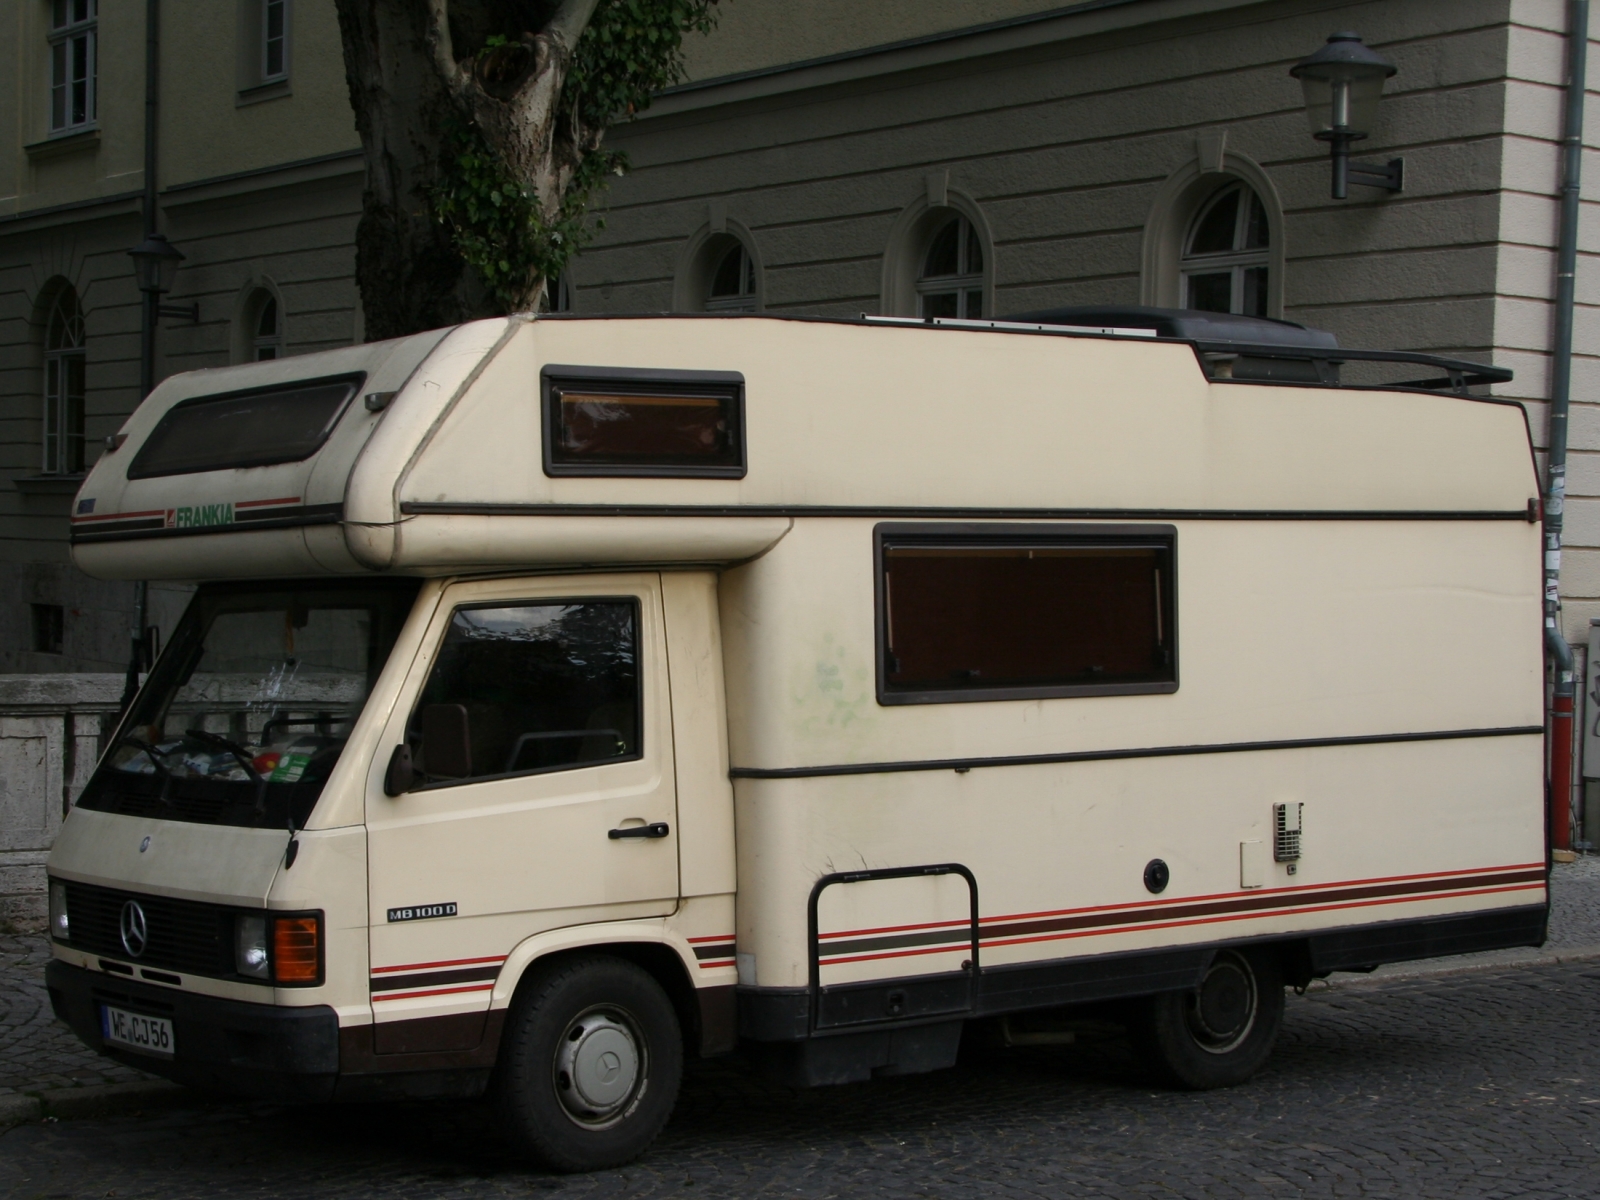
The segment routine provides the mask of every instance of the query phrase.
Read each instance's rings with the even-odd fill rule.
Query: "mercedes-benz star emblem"
[[[141,906],[137,901],[129,900],[122,907],[120,918],[120,931],[122,944],[130,957],[137,958],[146,950],[148,934],[146,916]]]

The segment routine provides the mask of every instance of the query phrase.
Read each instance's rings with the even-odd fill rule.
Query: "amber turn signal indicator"
[[[320,919],[316,916],[276,917],[273,922],[273,941],[272,958],[274,982],[290,984],[314,984],[320,980]]]

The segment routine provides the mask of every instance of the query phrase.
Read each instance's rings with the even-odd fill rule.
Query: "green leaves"
[[[440,178],[430,194],[435,218],[449,227],[457,252],[480,275],[501,313],[523,306],[539,279],[553,280],[605,222],[586,218],[589,204],[609,176],[626,173],[626,156],[598,145],[606,127],[649,106],[651,94],[683,79],[682,45],[685,34],[712,30],[716,0],[602,0],[575,48],[559,102],[559,128],[572,131],[577,144],[559,148],[578,163],[553,219],[542,212],[528,180],[517,180],[474,123],[460,116],[446,130]],[[496,34],[478,51],[480,59],[509,41]]]

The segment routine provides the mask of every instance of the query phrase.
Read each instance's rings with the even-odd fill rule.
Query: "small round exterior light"
[[[179,264],[184,260],[185,255],[170,244],[164,235],[152,232],[140,244],[126,252],[134,259],[136,276],[139,289],[147,293],[163,293],[171,290]]]
[[[1331,34],[1326,45],[1291,68],[1290,74],[1302,84],[1307,115],[1314,138],[1330,142],[1334,169],[1333,198],[1345,199],[1348,182],[1399,190],[1401,181],[1398,159],[1384,167],[1357,166],[1352,170],[1348,160],[1350,143],[1367,137],[1373,128],[1385,81],[1396,73],[1397,67],[1364,45],[1360,36],[1350,31]]]

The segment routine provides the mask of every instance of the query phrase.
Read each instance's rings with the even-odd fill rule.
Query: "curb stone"
[[[0,1095],[0,1129],[37,1119],[41,1115],[42,1105],[37,1097],[25,1095]]]
[[[120,1083],[48,1090],[29,1095],[0,1095],[0,1129],[46,1117],[65,1119],[130,1115],[150,1109],[205,1104],[206,1098],[199,1093],[163,1080],[139,1080]]]

